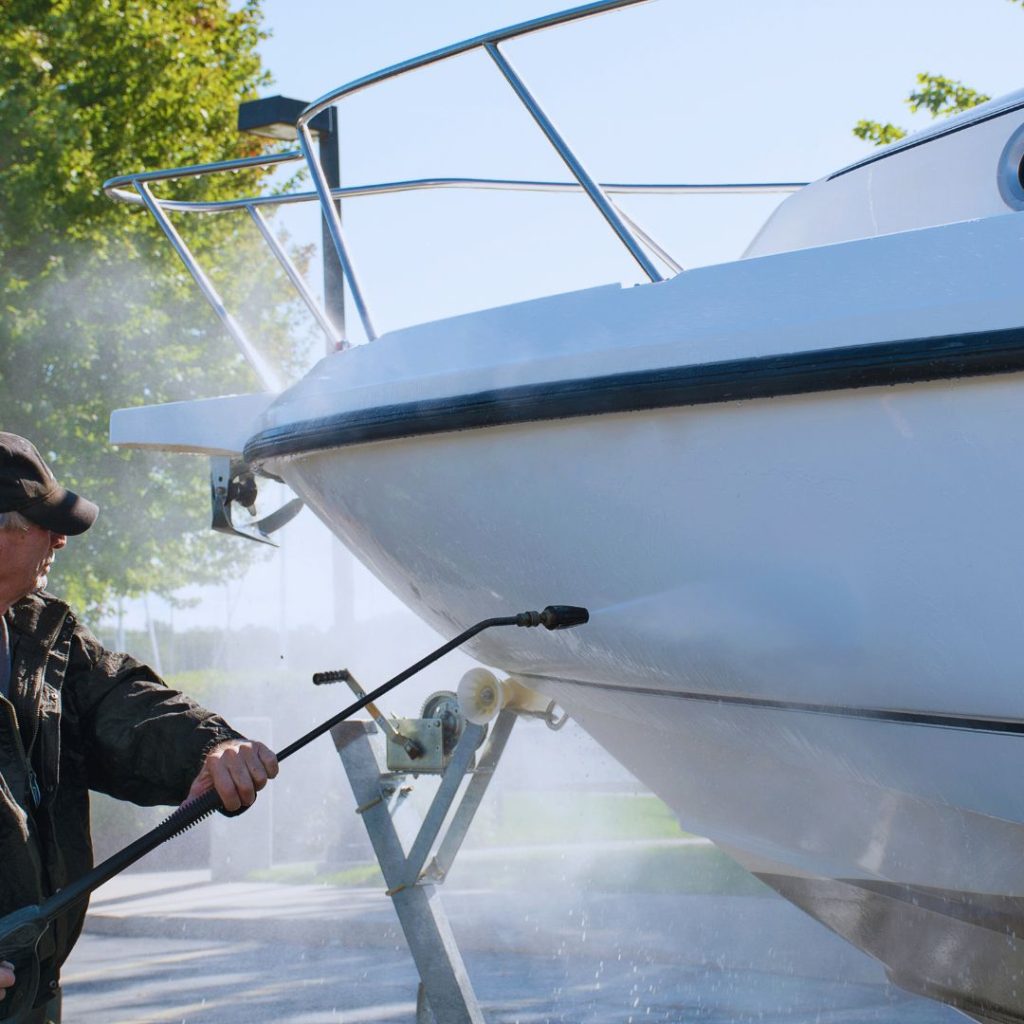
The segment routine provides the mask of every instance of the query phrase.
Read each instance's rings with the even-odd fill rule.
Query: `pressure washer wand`
[[[513,625],[523,627],[533,627],[542,625],[549,630],[563,629],[586,623],[590,619],[587,609],[568,606],[548,606],[541,612],[526,612],[513,616],[493,618],[482,620],[376,689],[360,698],[340,713],[309,732],[279,752],[277,756],[279,761],[284,759],[369,704],[374,702],[406,680],[481,632],[492,627]],[[313,683],[322,682],[329,673],[318,673],[313,675]]]
[[[223,806],[218,794],[213,789],[183,804],[153,829],[111,856],[88,872],[38,905],[27,906],[0,918],[0,959],[14,963],[17,983],[0,1004],[0,1019],[18,1024],[32,1008],[38,985],[39,965],[35,950],[38,942],[50,922],[73,907],[96,889],[163,843],[187,830]],[[569,606],[548,606],[542,612],[530,611],[511,616],[485,619],[477,623],[279,751],[276,756],[280,762],[481,632],[496,626],[543,627],[549,630],[570,628],[588,622],[590,613],[584,608]],[[316,673],[312,681],[319,682],[334,673]],[[30,973],[26,980],[22,975],[27,967]]]

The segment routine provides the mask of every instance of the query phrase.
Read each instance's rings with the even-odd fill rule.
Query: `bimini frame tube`
[[[338,186],[330,190],[335,201],[359,197],[441,189],[567,193],[581,192],[583,187],[577,182],[552,180],[445,176],[427,178],[405,179],[359,185]],[[618,183],[600,183],[600,188],[608,195],[718,195],[789,194],[806,186],[808,182],[658,183]],[[217,200],[190,200],[158,199],[162,208],[174,212],[210,214],[319,201],[317,192],[305,191]],[[152,172],[159,177],[140,175],[125,175],[110,179],[103,185],[106,196],[116,201],[138,206],[145,205],[139,195],[125,188],[139,180],[159,180],[232,170],[240,164],[253,165],[252,157],[241,161],[225,161],[165,172]],[[274,162],[303,159],[301,150],[274,155]]]

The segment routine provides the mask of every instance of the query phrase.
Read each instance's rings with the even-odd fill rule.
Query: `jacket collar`
[[[67,604],[44,592],[29,595],[15,603],[9,610],[6,616],[11,631],[23,639],[39,645],[42,649],[48,649],[53,646],[70,611]]]

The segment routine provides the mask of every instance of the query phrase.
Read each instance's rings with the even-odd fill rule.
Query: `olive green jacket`
[[[93,867],[88,791],[92,789],[143,805],[178,804],[184,799],[210,747],[239,735],[222,720],[166,685],[148,668],[127,655],[108,652],[76,619],[64,603],[45,593],[31,595],[14,604],[6,616],[13,653],[9,701],[0,698],[0,916],[40,901]],[[85,914],[84,904],[53,924],[39,944],[42,967],[39,1002],[49,998],[57,991],[59,969],[79,935]]]

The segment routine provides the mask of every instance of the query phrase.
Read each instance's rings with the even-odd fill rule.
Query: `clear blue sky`
[[[777,0],[771,3],[694,3],[687,0],[656,1],[540,34],[508,47],[508,55],[598,179],[662,181],[799,180],[818,178],[868,151],[850,130],[861,116],[914,125],[902,101],[919,70],[947,74],[997,96],[1023,86],[1019,55],[1024,36],[1024,9],[1008,0]],[[352,201],[345,209],[346,226],[379,327],[387,328],[534,295],[616,280],[638,280],[635,269],[596,214],[578,197],[444,193]],[[486,58],[478,56],[365,93],[342,106],[343,174],[346,184],[433,175],[478,175],[565,178],[564,171]],[[340,0],[265,0],[266,26],[272,33],[262,52],[276,82],[270,91],[310,100],[365,73],[475,34],[560,9],[556,0],[376,0],[371,4]],[[323,553],[330,540],[307,512],[286,531],[287,559],[283,575],[278,557],[230,589],[233,625],[279,618],[283,582],[291,619],[329,623],[331,602]],[[713,198],[630,199],[624,205],[686,265],[734,258],[765,217],[774,201]],[[175,617],[179,625],[228,621],[224,588],[206,594],[202,608]],[[363,613],[388,603],[362,575],[359,584]]]

